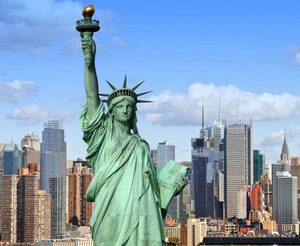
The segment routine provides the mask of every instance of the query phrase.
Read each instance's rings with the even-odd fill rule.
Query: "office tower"
[[[73,167],[68,170],[68,215],[69,219],[68,223],[79,226],[88,226],[90,218],[93,212],[94,204],[86,201],[85,198],[87,189],[93,177],[92,170],[88,166],[86,161],[81,160],[77,159],[79,160],[73,162]]]
[[[18,173],[18,169],[22,167],[22,150],[13,142],[9,143],[11,144],[5,144],[3,150],[3,158],[4,174],[9,175],[17,174]]]
[[[261,152],[260,150],[253,150],[253,162],[254,172],[253,170],[254,183],[259,182],[260,178],[260,177],[263,173],[265,166],[265,157]]]
[[[21,147],[23,147],[25,145],[37,151],[41,150],[40,149],[40,140],[38,136],[36,134],[32,133],[27,133],[29,134],[25,135],[21,141]]]
[[[225,126],[223,122],[218,118],[218,119],[214,121],[213,125],[207,128],[208,134],[208,138],[212,139],[212,147],[216,150],[221,151],[220,146],[224,137],[224,128]]]
[[[277,180],[277,220],[279,231],[282,232],[292,231],[298,233],[299,233],[298,212],[297,184],[297,177],[293,177],[288,171],[284,171],[282,172],[277,172],[276,178]]]
[[[157,167],[158,169],[162,169],[169,160],[175,160],[175,146],[170,144],[166,141],[162,141],[164,142],[159,142],[159,144],[157,146]],[[179,216],[177,212],[178,197],[174,197],[170,203],[168,207],[168,209],[167,213],[173,217],[171,218],[177,219]]]
[[[193,194],[195,214],[196,217],[202,217],[223,218],[224,197],[222,187],[223,183],[224,159],[223,143],[224,131],[224,125],[220,117],[220,112],[218,118],[211,127],[204,128],[204,105],[202,105],[202,127],[200,131],[200,137],[191,139],[192,153],[192,168]]]
[[[247,194],[248,190],[246,186],[240,188],[237,194],[237,218],[241,218],[243,219],[247,218],[247,198],[248,198]]]
[[[276,164],[272,164],[272,212],[272,218],[278,222],[278,184],[277,173],[286,172],[291,172],[291,167],[289,158],[289,152],[288,145],[286,139],[286,135],[285,133],[281,154],[280,157],[282,158],[275,163]]]
[[[23,165],[26,166],[30,163],[40,163],[40,140],[37,135],[36,135],[32,133],[28,133],[28,134],[24,136],[24,137],[21,141],[21,147],[24,153],[23,156]]]
[[[155,167],[156,165],[157,167],[157,150],[151,150],[151,159]]]
[[[253,184],[253,162],[252,155],[253,157],[252,142],[252,125],[236,124],[225,126],[225,187],[226,217],[229,218],[238,215],[238,193],[242,187]]]
[[[293,157],[295,158],[291,158],[291,172],[292,176],[298,177],[297,178],[298,182],[297,183],[297,188],[298,204],[298,218],[300,221],[300,157]]]
[[[55,121],[49,121],[44,124],[44,129],[42,133],[41,154],[41,188],[45,190],[51,194],[51,238],[62,238],[65,234],[66,206],[66,143],[64,140],[64,131],[62,123],[63,122]]]
[[[160,142],[157,146],[157,166],[159,169],[163,168],[166,163],[170,160],[175,160],[175,146],[170,144],[166,141],[162,141],[164,142]]]

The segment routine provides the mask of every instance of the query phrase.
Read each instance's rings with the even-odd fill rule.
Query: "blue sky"
[[[93,2],[96,9],[95,18],[101,21],[101,30],[94,36],[97,46],[97,69],[101,92],[110,92],[105,79],[121,86],[126,73],[128,77],[128,84],[132,86],[142,80],[146,80],[140,91],[154,90],[152,94],[144,99],[154,100],[155,104],[138,106],[139,130],[141,134],[154,149],[159,141],[166,140],[176,145],[176,157],[177,161],[190,160],[190,138],[198,136],[201,123],[201,102],[203,96],[205,107],[205,126],[211,125],[218,114],[218,102],[221,97],[222,117],[229,123],[240,121],[248,124],[252,117],[254,133],[254,147],[263,150],[269,163],[279,159],[284,130],[286,128],[291,155],[300,156],[300,37],[299,32],[300,20],[299,15],[300,1],[281,1],[177,1],[119,1],[21,0],[0,0],[0,130],[0,140],[7,143],[12,139],[18,143],[27,132],[33,132],[41,136],[44,122],[50,119],[59,119],[64,121],[68,155],[69,159],[85,156],[85,145],[81,139],[82,135],[79,126],[79,115],[85,100],[83,81],[83,55],[81,54],[79,33],[75,29],[75,22],[82,18],[81,13],[83,6]]]

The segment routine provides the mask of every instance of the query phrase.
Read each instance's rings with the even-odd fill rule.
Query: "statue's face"
[[[120,122],[121,122],[125,123],[131,120],[133,115],[133,104],[125,99],[116,104],[113,108],[112,113],[114,117],[114,119]]]

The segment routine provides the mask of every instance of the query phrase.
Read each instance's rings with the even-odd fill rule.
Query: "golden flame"
[[[95,9],[93,5],[91,3],[89,6],[85,7],[84,8],[82,12],[82,15],[85,17],[92,17],[94,14],[95,13]]]

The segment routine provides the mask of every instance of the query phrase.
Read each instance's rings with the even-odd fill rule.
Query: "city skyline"
[[[300,97],[300,51],[299,47],[300,39],[297,34],[297,13],[300,3],[289,1],[280,2],[234,1],[223,3],[215,1],[189,1],[186,5],[176,1],[143,3],[132,1],[123,5],[101,0],[101,4],[92,2],[96,9],[95,18],[100,20],[101,30],[94,35],[98,50],[96,62],[101,92],[109,93],[110,89],[105,83],[106,79],[120,86],[126,73],[128,77],[128,85],[132,86],[145,79],[143,90],[155,90],[150,96],[143,98],[155,101],[150,105],[138,105],[138,125],[141,136],[149,142],[151,148],[155,148],[158,142],[166,140],[176,146],[176,161],[190,160],[191,153],[190,139],[199,133],[201,126],[201,106],[203,97],[205,106],[205,126],[211,126],[219,113],[219,99],[221,103],[222,118],[230,124],[240,121],[248,124],[252,117],[253,123],[253,148],[262,150],[266,157],[266,162],[270,164],[278,159],[285,129],[287,133],[291,156],[300,156],[300,143],[297,139],[300,133],[299,115]],[[41,138],[43,123],[55,119],[64,120],[68,159],[84,158],[86,149],[79,126],[79,115],[84,101],[83,70],[83,61],[80,49],[80,38],[75,29],[75,22],[81,18],[81,8],[91,2],[66,0],[28,1],[17,0],[13,3],[1,0],[0,23],[3,30],[0,36],[0,46],[1,68],[0,72],[1,132],[0,140],[9,144],[12,138],[16,144],[29,132],[33,132]]]

